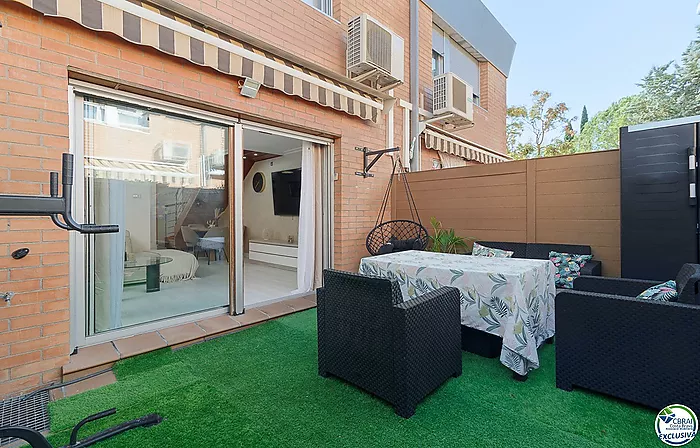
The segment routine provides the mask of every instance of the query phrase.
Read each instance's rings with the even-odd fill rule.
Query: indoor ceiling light
[[[257,156],[258,156],[258,153],[255,153],[252,155]]]

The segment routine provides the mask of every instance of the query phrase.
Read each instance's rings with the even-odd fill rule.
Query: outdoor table
[[[548,260],[494,258],[415,251],[407,251],[398,253],[362,258],[359,270],[361,274],[396,279],[402,290],[404,302],[444,286],[457,287],[461,294],[461,321],[463,325],[501,337],[503,341],[500,362],[517,374],[525,376],[529,371],[539,367],[538,348],[545,340],[555,335],[555,266]]]

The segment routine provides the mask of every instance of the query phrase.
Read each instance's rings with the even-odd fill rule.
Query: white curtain
[[[444,153],[442,152],[438,152],[441,162],[443,168],[447,168],[467,166],[467,161],[464,159],[455,155]]]
[[[297,272],[297,289],[294,293],[304,293],[311,292],[315,287],[319,286],[322,268],[322,174],[322,156],[324,147],[310,143],[304,141],[302,149],[301,176],[301,188],[298,247]]]
[[[123,293],[125,244],[125,207],[126,185],[125,181],[110,179],[95,179],[93,202],[96,223],[118,224],[121,232],[110,234],[94,235],[94,251],[95,286],[94,290],[95,326],[95,331],[99,332],[122,327],[121,316]]]

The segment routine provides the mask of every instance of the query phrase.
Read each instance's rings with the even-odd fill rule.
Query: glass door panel
[[[85,171],[85,219],[90,222],[119,224],[119,234],[86,236],[86,310],[88,335],[229,305],[229,253],[224,248],[230,225],[226,184],[229,131],[228,127],[152,110],[86,97],[83,102],[83,151]]]

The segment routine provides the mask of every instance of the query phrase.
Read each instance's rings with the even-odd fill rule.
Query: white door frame
[[[149,108],[231,127],[234,135],[233,156],[242,161],[243,153],[243,130],[247,129],[300,139],[326,146],[326,152],[323,159],[323,242],[323,268],[334,267],[333,243],[334,239],[334,141],[324,137],[234,118],[136,94],[75,80],[69,80],[69,139],[70,151],[75,157],[75,173],[84,173],[83,96],[91,96],[131,104],[140,108]],[[87,236],[70,231],[69,241],[70,297],[70,339],[71,351],[76,348],[110,341],[120,338],[229,313],[240,314],[244,312],[244,298],[243,263],[236,262],[234,285],[235,294],[227,307],[165,319],[88,336],[86,304],[87,279],[86,270],[86,240]],[[232,224],[235,228],[235,260],[243,260],[243,166],[238,162],[235,166],[234,181],[235,210],[232,218]],[[85,176],[75,176],[73,214],[77,217],[85,216]]]

